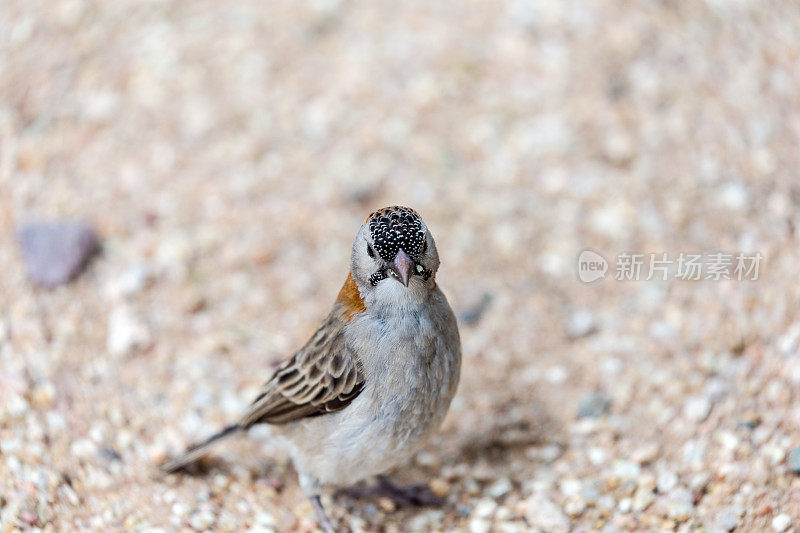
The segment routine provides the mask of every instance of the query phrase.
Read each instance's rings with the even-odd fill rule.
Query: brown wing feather
[[[343,409],[364,390],[364,378],[360,363],[346,344],[343,333],[345,325],[352,315],[341,302],[336,302],[334,309],[316,333],[302,349],[279,367],[252,404],[249,411],[240,423],[245,428],[258,423],[285,424],[305,417],[318,416]]]

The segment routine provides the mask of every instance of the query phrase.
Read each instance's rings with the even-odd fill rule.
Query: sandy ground
[[[316,523],[288,462],[255,436],[218,447],[201,475],[160,477],[153,465],[238,416],[277,363],[301,345],[326,313],[347,273],[349,246],[365,214],[386,204],[406,204],[419,210],[435,234],[443,263],[438,280],[462,321],[464,363],[461,386],[440,436],[393,476],[402,483],[429,482],[448,499],[442,509],[394,510],[386,501],[328,498],[334,519],[355,531],[728,531],[800,529],[800,456],[789,456],[800,443],[800,236],[800,35],[800,8],[795,2],[691,1],[336,2],[86,1],[6,0],[0,4],[0,530],[92,531],[313,531]],[[28,219],[83,219],[97,228],[104,248],[77,282],[51,290],[34,289],[27,279],[14,231]],[[624,252],[682,254],[719,251],[763,254],[758,280],[615,279],[617,257]],[[611,262],[606,278],[587,285],[578,279],[577,254],[588,246]]]

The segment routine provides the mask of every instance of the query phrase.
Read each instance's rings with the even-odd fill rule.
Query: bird
[[[300,487],[312,504],[319,525],[325,533],[336,531],[320,499],[324,489],[348,487],[377,475],[379,484],[399,496],[405,493],[386,479],[385,473],[411,457],[439,429],[457,389],[461,364],[461,346],[456,317],[436,281],[440,260],[434,238],[417,211],[408,207],[394,205],[371,212],[360,228],[352,246],[349,272],[329,314],[308,341],[293,356],[281,363],[239,420],[160,467],[164,473],[176,473],[202,457],[213,443],[257,425],[266,426],[267,439],[288,452],[297,473]]]

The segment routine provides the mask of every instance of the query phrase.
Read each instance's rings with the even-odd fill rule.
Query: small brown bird
[[[176,472],[201,457],[212,443],[257,424],[268,424],[270,438],[290,454],[299,476],[300,485],[313,504],[321,527],[328,533],[334,530],[319,497],[324,485],[343,487],[385,472],[410,457],[441,424],[456,390],[460,374],[461,348],[455,316],[435,280],[440,258],[432,235],[416,211],[396,205],[370,213],[357,235],[351,253],[351,270],[327,318],[306,345],[277,369],[240,421],[190,449],[184,455],[161,466],[165,472]],[[396,495],[404,492],[380,478]]]

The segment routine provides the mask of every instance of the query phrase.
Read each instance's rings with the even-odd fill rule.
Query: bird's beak
[[[394,259],[388,268],[395,275],[396,279],[402,283],[406,287],[408,287],[409,281],[414,265],[413,261],[401,248],[397,253]]]

